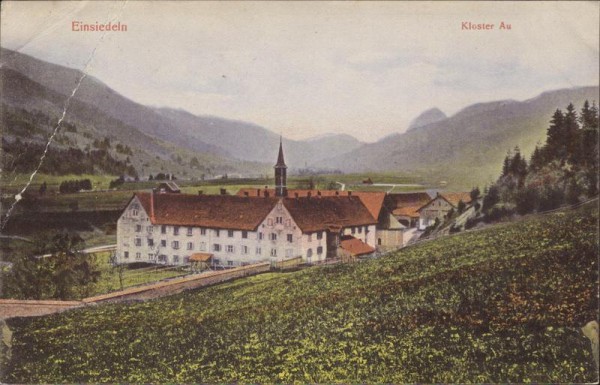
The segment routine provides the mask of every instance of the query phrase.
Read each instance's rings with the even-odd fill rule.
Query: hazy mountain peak
[[[448,117],[438,108],[434,107],[423,112],[410,122],[407,132],[426,125],[435,123]]]

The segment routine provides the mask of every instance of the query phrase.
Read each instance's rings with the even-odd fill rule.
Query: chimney
[[[321,191],[318,190],[317,193],[318,196],[321,196]]]
[[[198,190],[198,194],[199,196],[203,195],[203,190]]]
[[[352,194],[352,192],[350,191],[348,191],[348,196],[351,196]]]
[[[336,196],[339,196],[339,191],[336,190],[335,193]]]
[[[244,191],[244,195],[245,197],[249,197],[249,192],[248,191]]]
[[[260,189],[257,189],[256,192],[256,196],[259,197],[260,195]]]
[[[220,195],[226,195],[226,193],[227,193],[225,188],[220,188]]]

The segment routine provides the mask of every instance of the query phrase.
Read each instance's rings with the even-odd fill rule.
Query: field
[[[190,273],[189,269],[185,267],[152,266],[133,269],[125,267],[122,271],[121,276],[123,283],[123,288],[154,282],[167,278],[177,277]],[[89,295],[92,296],[106,293],[122,289],[118,270],[112,268],[109,262],[110,252],[102,252],[94,254],[101,273],[100,279],[94,286]]]
[[[464,233],[407,248],[389,256],[353,264],[314,268],[296,272],[266,274],[144,303],[108,305],[36,318],[8,320],[13,333],[11,358],[1,381],[22,383],[41,382],[320,382],[393,382],[597,382],[589,340],[581,334],[580,327],[597,318],[598,260],[598,207],[588,205],[575,211],[530,217],[519,222],[503,224],[479,231]]]

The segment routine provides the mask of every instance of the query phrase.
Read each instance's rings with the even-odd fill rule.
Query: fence
[[[270,270],[270,263],[265,262],[231,269],[191,275],[127,289],[102,295],[86,298],[80,301],[53,301],[19,300],[4,299],[0,301],[0,319],[19,317],[37,316],[59,312],[73,308],[104,303],[112,303],[152,299],[175,294],[188,290],[204,287],[238,278],[259,274]]]

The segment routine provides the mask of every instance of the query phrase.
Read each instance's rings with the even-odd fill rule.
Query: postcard
[[[593,383],[598,381],[599,140],[600,2],[328,1],[123,1],[3,1],[0,16],[0,159],[0,383]]]

